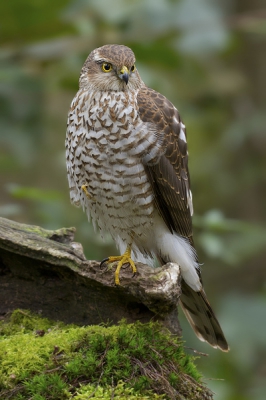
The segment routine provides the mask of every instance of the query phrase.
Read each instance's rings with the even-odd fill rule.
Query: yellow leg
[[[85,193],[86,197],[90,200],[94,200],[93,198],[89,193],[87,189],[88,185],[86,184],[85,184],[81,186],[82,191]]]
[[[101,265],[106,262],[109,264],[110,263],[117,262],[118,260],[118,264],[115,273],[115,284],[118,285],[120,284],[119,275],[121,269],[123,265],[129,263],[133,272],[133,277],[137,271],[134,261],[131,258],[131,246],[128,246],[124,254],[120,256],[111,256],[105,259],[101,262]]]

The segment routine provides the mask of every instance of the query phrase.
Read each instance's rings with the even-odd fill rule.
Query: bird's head
[[[92,51],[89,55],[82,68],[79,83],[81,88],[95,89],[105,91],[125,91],[129,89],[133,90],[140,88],[143,84],[135,65],[135,56],[132,50],[125,46],[112,44],[114,45],[106,45]]]

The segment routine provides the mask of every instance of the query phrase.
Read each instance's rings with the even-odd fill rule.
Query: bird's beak
[[[120,71],[119,77],[127,84],[128,84],[129,76],[129,71],[127,67],[125,66],[124,65]]]

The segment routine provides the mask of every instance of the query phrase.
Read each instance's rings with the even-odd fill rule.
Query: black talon
[[[103,264],[109,260],[109,256],[108,258],[103,259],[100,264],[100,269],[103,265]]]

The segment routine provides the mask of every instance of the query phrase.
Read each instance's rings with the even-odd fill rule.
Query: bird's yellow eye
[[[134,72],[136,69],[135,65],[133,65],[130,70],[132,72]]]
[[[111,71],[113,67],[112,68],[112,64],[108,63],[103,63],[102,66],[102,70],[105,72],[109,72]]]

